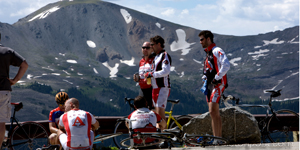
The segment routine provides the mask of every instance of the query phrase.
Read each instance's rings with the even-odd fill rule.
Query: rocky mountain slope
[[[21,19],[13,25],[0,22],[0,31],[2,35],[2,44],[14,49],[27,59],[30,67],[20,82],[18,88],[14,87],[13,96],[13,101],[25,101],[28,106],[25,111],[32,110],[30,116],[23,115],[24,120],[36,120],[47,119],[47,113],[41,112],[56,107],[53,95],[56,93],[46,94],[25,87],[35,82],[51,86],[54,91],[65,90],[73,87],[83,91],[89,98],[106,103],[116,110],[120,109],[123,102],[115,97],[121,93],[126,96],[123,91],[115,91],[106,84],[102,84],[104,80],[122,88],[137,92],[138,88],[132,80],[132,74],[138,71],[138,63],[142,55],[141,46],[144,41],[149,41],[150,37],[157,35],[161,36],[166,40],[165,48],[172,58],[171,84],[173,85],[173,96],[175,91],[181,95],[193,95],[182,100],[182,105],[180,109],[189,109],[193,107],[197,108],[198,103],[205,103],[204,96],[198,90],[202,83],[201,81],[203,62],[205,55],[198,38],[199,30],[169,22],[137,11],[107,2],[92,0],[75,0],[73,1],[61,1],[50,4]],[[228,73],[229,86],[225,94],[232,94],[241,98],[246,101],[250,101],[267,98],[268,94],[263,91],[269,89],[283,89],[282,95],[278,100],[299,100],[299,26],[279,31],[250,36],[236,36],[215,34],[215,43],[224,50],[231,63],[231,67]],[[17,68],[12,68],[11,76],[15,75]],[[192,106],[194,101],[196,106]]]

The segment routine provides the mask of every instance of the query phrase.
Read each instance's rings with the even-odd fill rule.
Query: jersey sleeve
[[[96,122],[96,120],[94,116],[90,113],[89,113],[91,116],[91,124],[95,124]]]
[[[50,110],[49,117],[49,122],[55,122],[55,117],[53,116],[54,112],[54,110],[52,110],[51,112]]]
[[[156,71],[153,73],[153,77],[156,78],[164,77],[169,75],[171,68],[171,58],[166,52],[162,55],[164,55],[162,59],[162,70]]]
[[[64,127],[63,120],[63,116],[66,114],[64,114],[60,116],[59,121],[59,126],[60,126]]]
[[[25,59],[19,54],[15,51],[13,49],[12,52],[13,55],[10,63],[11,65],[19,67]]]
[[[218,48],[215,48],[217,49],[213,51],[214,56],[217,58],[217,64],[221,66],[218,66],[217,74],[216,74],[214,79],[217,80],[223,79],[221,78],[227,73],[230,68],[230,63],[225,53],[222,49]]]

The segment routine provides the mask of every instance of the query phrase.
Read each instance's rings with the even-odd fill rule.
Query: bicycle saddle
[[[277,97],[281,95],[280,91],[283,89],[279,89],[281,90],[267,90],[264,92],[270,92],[271,93],[271,97]]]
[[[179,134],[181,133],[181,131],[177,125],[175,128],[169,129],[164,129],[163,131],[168,133]]]
[[[180,100],[178,99],[176,100],[167,100],[167,102],[175,103],[176,104],[180,102]]]
[[[17,103],[12,103],[10,104],[15,106],[15,109],[14,107],[15,111],[18,111],[23,108],[23,106],[22,102],[15,102]]]

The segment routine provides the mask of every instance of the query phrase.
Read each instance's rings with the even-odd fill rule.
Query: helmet
[[[69,98],[67,93],[65,92],[60,92],[56,94],[55,99],[58,104],[64,104],[67,99]]]

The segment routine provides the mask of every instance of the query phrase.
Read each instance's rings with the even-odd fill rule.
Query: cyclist
[[[150,46],[150,42],[144,42],[142,46],[142,48],[143,58],[140,60],[139,65],[139,76],[137,77],[134,75],[133,77],[134,81],[139,82],[140,88],[140,94],[138,95],[144,96],[147,101],[148,105],[148,107],[150,110],[154,108],[152,102],[152,85],[147,83],[145,79],[144,74],[151,71],[151,65],[153,60],[155,56],[155,53],[151,53],[153,52],[153,50]]]
[[[133,120],[135,120],[131,122],[132,124],[132,126],[131,126],[134,132],[138,132],[136,131],[143,132],[156,132],[158,128],[162,130],[166,125],[166,121],[159,116],[158,114],[153,111],[149,110],[147,107],[147,102],[145,98],[141,96],[137,96],[134,100],[134,105],[136,109],[135,111],[131,113],[128,117],[128,119]],[[147,140],[146,138],[146,143],[150,143],[154,141],[154,139],[148,138]],[[134,139],[134,143],[138,144],[142,142],[142,140]],[[127,128],[129,128],[129,125],[127,121],[126,124]]]
[[[215,136],[222,137],[222,123],[221,118],[219,112],[219,105],[221,96],[227,86],[228,86],[227,81],[227,76],[226,74],[230,68],[230,64],[228,60],[224,51],[219,47],[217,47],[213,40],[214,36],[211,32],[212,31],[204,30],[199,33],[200,43],[205,50],[206,54],[207,54],[205,59],[203,71],[204,76],[202,78],[206,80],[206,87],[207,91],[205,93],[207,92],[206,97],[207,103],[209,108],[209,112],[212,119],[212,125],[213,135]]]
[[[67,93],[65,92],[58,92],[55,97],[55,100],[58,105],[59,106],[51,111],[50,110],[49,119],[49,129],[51,133],[51,135],[49,137],[49,141],[51,145],[55,145],[59,144],[59,141],[57,135],[58,127],[59,117],[63,114],[64,114],[65,109],[64,106],[65,101],[69,98]]]
[[[147,72],[144,76],[148,78],[152,77],[151,78],[151,83],[153,88],[152,95],[153,104],[155,108],[155,112],[158,113],[165,121],[165,109],[167,104],[167,100],[170,93],[170,80],[169,75],[172,61],[170,56],[164,49],[163,50],[165,41],[162,37],[157,35],[151,38],[150,39],[151,46],[156,54],[151,67],[151,72]]]
[[[91,150],[93,145],[94,137],[94,133],[93,131],[97,130],[99,127],[99,123],[94,117],[91,113],[79,109],[79,101],[75,98],[69,98],[65,103],[65,110],[66,112],[62,115],[61,116],[59,120],[59,129],[60,129],[57,134],[58,134],[59,140],[64,150]],[[66,130],[66,133],[62,132],[62,130]]]

